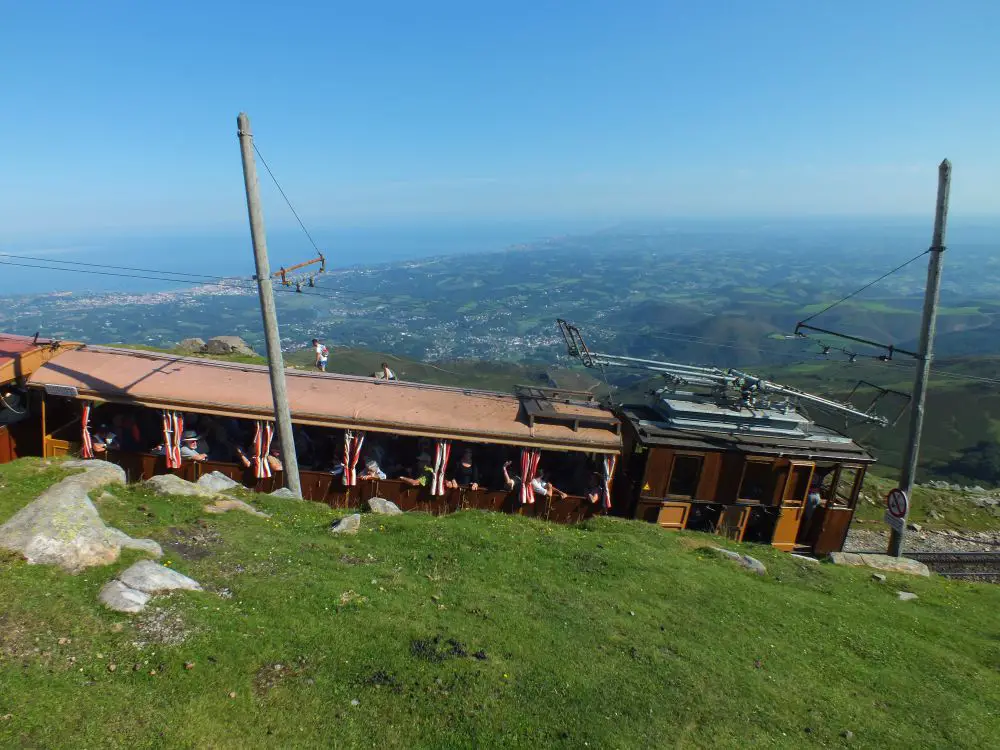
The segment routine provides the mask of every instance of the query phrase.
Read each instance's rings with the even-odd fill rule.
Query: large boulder
[[[151,595],[177,590],[202,590],[201,585],[196,581],[172,569],[149,560],[142,560],[131,566],[118,576],[118,581],[130,588]]]
[[[834,564],[852,566],[864,566],[889,572],[929,577],[930,573],[929,569],[925,564],[902,557],[897,557],[881,554],[869,554],[842,552],[832,552],[829,557]]]
[[[367,501],[368,507],[372,513],[384,515],[398,515],[404,512],[394,503],[386,499],[378,497],[374,497]]]
[[[254,350],[241,338],[237,336],[218,336],[210,339],[200,349],[201,353],[212,354],[226,354],[255,355]]]
[[[193,353],[200,352],[206,344],[206,343],[203,339],[195,337],[196,338],[187,338],[179,342],[176,348],[179,352],[186,353]]]
[[[213,471],[200,477],[195,484],[211,492],[223,492],[243,485],[234,480],[218,471]]]
[[[215,497],[218,493],[196,483],[190,482],[172,474],[156,475],[143,483],[160,495]]]
[[[66,478],[54,485],[0,526],[0,547],[22,554],[29,563],[58,565],[68,572],[76,573],[90,566],[111,564],[117,560],[122,548],[141,550],[159,557],[163,552],[155,541],[142,539],[136,541],[119,530],[105,525],[89,497],[88,493],[104,485],[125,483],[125,473],[119,466],[103,461],[66,461],[63,466],[69,468],[83,468],[83,472]]]

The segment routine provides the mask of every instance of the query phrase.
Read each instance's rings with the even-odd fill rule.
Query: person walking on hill
[[[314,338],[312,342],[315,354],[315,365],[316,369],[322,372],[325,372],[327,367],[329,352],[328,347],[321,343],[318,339]]]

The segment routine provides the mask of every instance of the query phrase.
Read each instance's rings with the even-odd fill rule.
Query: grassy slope
[[[365,517],[361,535],[339,539],[325,529],[336,513],[322,506],[260,498],[271,521],[241,515],[205,516],[192,498],[163,499],[116,487],[115,498],[98,503],[106,520],[131,534],[196,544],[184,555],[168,547],[167,561],[209,589],[154,601],[190,633],[185,643],[136,648],[146,616],[134,619],[102,610],[94,600],[101,585],[135,557],[73,577],[5,557],[0,568],[0,746],[204,747],[299,746],[466,747],[472,746],[575,747],[846,747],[841,731],[853,731],[852,747],[988,747],[1000,732],[1000,587],[890,576],[888,585],[874,584],[866,571],[806,563],[764,547],[751,551],[768,565],[769,576],[758,579],[700,549],[715,541],[700,535],[670,534],[643,523],[599,520],[580,527],[552,526],[524,518],[470,512],[438,519],[417,513],[395,518]],[[0,468],[0,518],[6,518],[58,474],[32,459]],[[917,602],[897,602],[894,592],[902,587],[920,594]],[[231,599],[212,592],[231,589]]]

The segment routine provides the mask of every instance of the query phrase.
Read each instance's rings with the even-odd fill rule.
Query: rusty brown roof
[[[592,427],[537,423],[530,428],[521,413],[520,400],[513,395],[369,378],[287,370],[286,379],[290,407],[296,423],[360,429],[436,437],[601,452],[619,452],[621,438],[612,430]],[[32,386],[69,386],[77,389],[80,397],[242,417],[269,418],[274,415],[267,367],[102,347],[86,347],[60,354],[37,370],[28,381]],[[610,415],[609,411],[597,406],[572,405],[582,413]]]
[[[51,340],[3,333],[0,337],[0,383],[4,383],[30,375],[33,370],[47,359],[54,355],[65,346],[79,346],[75,344],[62,344]]]

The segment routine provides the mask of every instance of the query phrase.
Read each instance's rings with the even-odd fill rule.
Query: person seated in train
[[[272,472],[279,472],[283,471],[283,464],[281,458],[281,451],[279,446],[273,443],[267,457],[267,462],[269,467]]]
[[[311,467],[315,465],[315,447],[313,441],[304,427],[297,426],[293,426],[293,437],[295,444],[298,462],[301,467]]]
[[[91,432],[92,448],[94,453],[106,453],[107,450],[118,448],[117,437],[113,431],[106,425],[101,425],[98,429]]]
[[[358,477],[359,480],[384,480],[388,477],[382,470],[376,460],[372,459],[368,459],[365,465],[365,469]]]
[[[513,461],[508,460],[503,463],[502,471],[504,486],[507,491],[513,491],[520,486],[522,481],[520,476],[512,472]]]
[[[431,465],[431,458],[429,453],[423,452],[418,457],[416,462],[410,469],[399,476],[399,480],[411,486],[426,486],[430,481],[433,476],[433,468]]]
[[[602,502],[604,489],[603,476],[599,473],[593,472],[590,477],[589,485],[586,491],[585,496],[588,502],[595,504]]]
[[[556,487],[551,482],[546,480],[546,475],[543,469],[539,468],[534,479],[532,480],[531,485],[533,491],[536,496],[544,496],[551,497],[556,494],[561,498],[565,498],[569,495]]]
[[[143,448],[143,443],[139,427],[131,413],[119,413],[114,416],[112,420],[112,425],[116,435],[120,436],[118,446],[121,450],[129,452],[140,452]]]
[[[207,453],[199,451],[199,442],[201,438],[195,430],[185,430],[182,434],[180,452],[181,458],[199,462],[207,460]]]
[[[478,467],[473,460],[473,454],[471,448],[466,448],[462,453],[459,461],[454,467],[452,479],[446,479],[446,488],[455,489],[462,487],[477,491],[479,488],[479,474]]]

